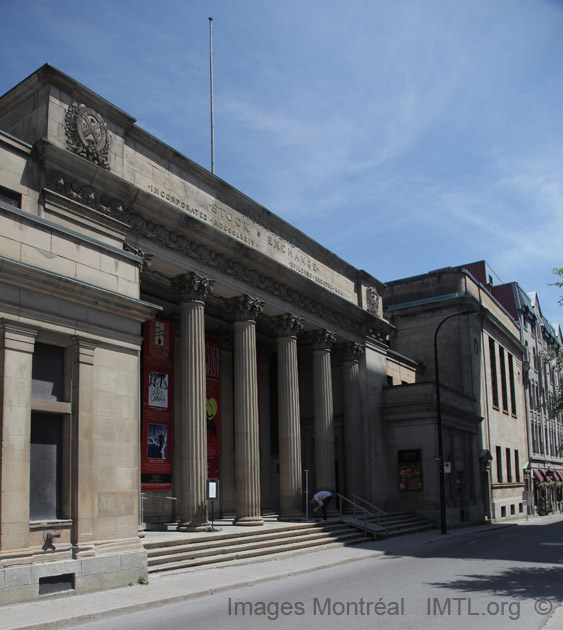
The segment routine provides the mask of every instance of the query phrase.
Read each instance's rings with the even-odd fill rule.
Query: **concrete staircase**
[[[365,540],[362,532],[343,523],[330,521],[326,523],[306,523],[282,524],[259,531],[255,528],[249,530],[192,534],[188,537],[144,541],[144,546],[147,552],[149,573],[177,570],[203,566],[209,566],[232,561],[251,561],[275,555],[285,555],[316,550],[323,547],[327,548],[360,543]]]
[[[380,518],[380,523],[387,531],[389,537],[416,533],[429,530],[434,528],[433,524],[424,518],[412,513],[387,513]]]
[[[431,523],[424,518],[412,513],[382,513],[378,519],[373,516],[368,517],[367,522],[360,518],[345,514],[342,515],[342,521],[355,528],[362,531],[366,530],[368,534],[376,538],[384,538],[416,533],[429,530],[434,527]]]

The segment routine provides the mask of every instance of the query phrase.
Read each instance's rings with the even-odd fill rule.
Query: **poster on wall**
[[[207,423],[207,447],[208,469],[207,475],[208,479],[220,479],[220,455],[221,433],[221,399],[220,395],[221,375],[221,361],[220,338],[206,333],[206,401]]]
[[[172,445],[174,422],[174,323],[164,320],[154,319],[144,323],[143,364],[141,442],[141,491],[160,490],[170,490],[172,481]]]
[[[408,450],[398,451],[399,477],[399,489],[402,491],[417,490],[422,490],[422,471],[421,452],[418,448],[413,450]]]

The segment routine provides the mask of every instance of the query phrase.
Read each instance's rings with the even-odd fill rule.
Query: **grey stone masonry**
[[[334,417],[331,360],[331,347],[335,340],[335,335],[330,331],[322,329],[307,333],[305,341],[312,346],[313,358],[314,419],[315,459],[316,485],[317,490],[327,490],[334,493],[336,488],[334,430]]]
[[[262,302],[247,295],[230,299],[227,306],[234,319],[235,340],[234,349],[235,414],[235,468],[236,490],[236,514],[234,523],[238,525],[258,525],[263,524],[261,513],[260,492],[259,430],[258,403],[257,362],[255,319],[264,307]]]
[[[293,517],[299,517],[302,513],[302,479],[300,415],[297,354],[297,333],[303,328],[303,320],[289,314],[274,318],[270,322],[277,335],[278,357],[278,385],[279,413],[278,417],[279,431],[280,477],[280,517],[289,519]]]
[[[211,284],[206,278],[191,273],[176,277],[174,284],[181,311],[181,372],[183,379],[180,389],[181,410],[180,431],[180,461],[179,521],[178,529],[182,531],[203,531],[209,527],[205,494],[205,486],[207,474],[206,392],[204,301],[211,288]]]
[[[359,361],[364,349],[359,343],[352,342],[343,345],[343,403],[345,459],[346,463],[346,491],[348,495],[354,494],[362,496],[362,433],[359,383]]]

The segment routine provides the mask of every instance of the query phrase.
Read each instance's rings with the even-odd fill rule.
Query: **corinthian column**
[[[204,531],[209,527],[205,487],[207,475],[206,389],[204,301],[212,287],[212,282],[194,273],[190,273],[174,278],[173,285],[180,307],[181,349],[180,355],[182,382],[180,388],[179,449],[179,477],[178,508],[179,518],[178,531]]]
[[[335,465],[333,398],[331,364],[331,347],[334,343],[335,337],[333,333],[327,330],[318,330],[307,333],[305,341],[311,345],[313,354],[314,421],[316,490],[327,490],[334,493],[336,488]]]
[[[229,300],[227,304],[229,311],[233,317],[235,337],[234,350],[235,446],[236,515],[233,524],[247,526],[264,525],[261,515],[260,494],[259,424],[258,399],[257,359],[255,320],[264,307],[263,302],[248,296],[241,296]]]
[[[299,400],[297,349],[297,333],[303,328],[303,320],[289,314],[273,318],[270,322],[277,336],[278,356],[278,419],[279,441],[280,491],[280,517],[288,520],[300,517],[303,512],[301,449],[300,413]]]
[[[360,399],[359,380],[359,361],[364,349],[359,343],[351,342],[342,346],[343,370],[343,409],[346,489],[348,494],[354,493],[361,496],[362,482],[362,453]]]

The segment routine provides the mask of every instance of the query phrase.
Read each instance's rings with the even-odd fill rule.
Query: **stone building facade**
[[[552,510],[562,510],[563,462],[563,413],[551,414],[549,404],[561,387],[561,375],[556,368],[554,360],[550,361],[546,354],[551,347],[560,352],[563,346],[560,327],[550,324],[542,313],[538,295],[534,293],[527,294],[517,282],[502,284],[490,284],[489,289],[510,314],[519,327],[521,341],[525,348],[524,363],[524,379],[529,451],[527,461],[523,464],[529,493],[529,508],[538,511],[540,507]]]
[[[415,383],[385,388],[383,408],[388,476],[395,481],[388,486],[388,503],[399,509],[414,509],[436,520],[440,506],[438,466],[436,355],[438,359],[442,417],[446,512],[447,523],[452,524],[523,515],[524,466],[527,455],[526,409],[524,391],[524,349],[517,324],[487,288],[465,267],[445,269],[388,283],[384,293],[384,309],[394,327],[391,343],[395,351],[412,358],[419,365]],[[409,470],[409,458],[416,461],[422,482],[418,487],[410,487],[402,482],[402,470]]]
[[[134,118],[58,70],[46,64],[0,99],[0,604],[37,598],[58,591],[84,591],[130,583],[146,573],[148,564],[142,542],[145,528],[168,526],[184,532],[208,529],[210,508],[238,526],[260,526],[266,513],[290,520],[303,518],[305,487],[361,497],[383,509],[417,511],[438,523],[440,510],[434,339],[437,330],[448,524],[459,524],[522,514],[523,465],[529,458],[524,384],[531,383],[527,346],[510,306],[483,276],[483,265],[452,268],[384,284],[365,271],[358,270],[222,180],[138,127]],[[560,422],[547,430],[551,466],[559,465]],[[544,452],[533,447],[532,467],[540,467]],[[209,504],[211,487],[218,500]],[[540,336],[537,304],[535,329]]]
[[[415,363],[389,351],[390,324],[383,318],[380,281],[342,260],[240,192],[139,128],[132,117],[48,64],[0,98],[0,387],[2,468],[0,472],[0,603],[32,598],[58,590],[86,590],[133,582],[147,571],[141,525],[174,522],[180,531],[200,530],[208,527],[207,479],[220,480],[217,510],[240,526],[260,524],[267,510],[289,519],[303,514],[304,469],[309,471],[308,486],[348,494],[355,492],[378,504],[387,500],[381,407],[383,387],[389,378],[411,379]]]

